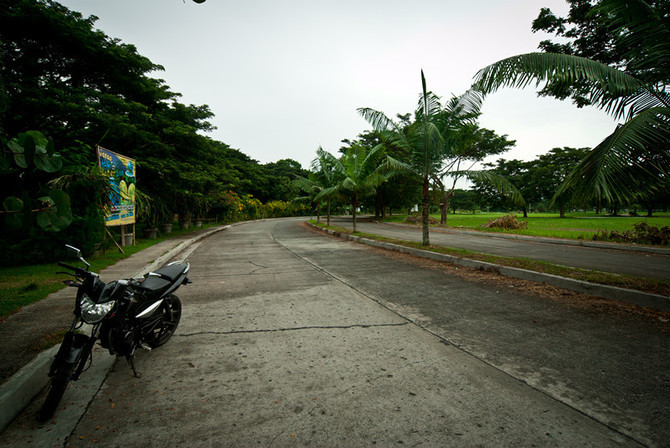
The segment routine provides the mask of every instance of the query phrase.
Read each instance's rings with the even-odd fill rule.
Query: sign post
[[[121,246],[135,245],[135,218],[136,214],[135,201],[136,179],[136,167],[135,160],[98,146],[97,147],[98,161],[104,175],[109,179],[111,187],[109,195],[110,207],[105,216],[105,227],[121,226]],[[127,234],[124,226],[132,224],[132,233]]]

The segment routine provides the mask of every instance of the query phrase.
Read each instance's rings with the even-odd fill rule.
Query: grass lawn
[[[45,264],[0,268],[0,320],[24,306],[44,298],[49,294],[64,287],[62,281],[70,277],[55,272],[64,270],[55,263]],[[142,250],[167,239],[193,232],[194,229],[178,229],[167,235],[162,235],[158,238],[150,240],[146,239],[137,239],[137,245],[124,247],[124,255],[114,247],[108,250],[106,254],[102,254],[86,259],[91,265],[91,271],[98,272],[107,267]],[[68,260],[69,264],[81,265]]]
[[[615,217],[603,214],[597,215],[593,213],[579,213],[569,214],[564,218],[560,218],[558,214],[531,213],[527,218],[523,218],[522,214],[517,214],[518,221],[528,221],[528,229],[511,230],[493,229],[485,229],[480,227],[490,220],[505,216],[507,213],[488,213],[466,214],[457,213],[448,215],[446,227],[500,233],[508,233],[537,236],[576,239],[591,239],[594,233],[602,230],[607,231],[618,231],[633,230],[633,225],[643,221],[652,226],[660,228],[670,225],[670,215],[666,214],[649,218],[641,217],[619,216]],[[403,222],[407,215],[400,215],[386,218],[385,222]],[[440,215],[430,215],[439,222]]]

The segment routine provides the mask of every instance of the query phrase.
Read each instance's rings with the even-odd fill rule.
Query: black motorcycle
[[[80,249],[67,245],[84,264],[85,269],[58,262],[60,266],[73,272],[58,272],[74,276],[74,280],[65,280],[66,285],[78,288],[74,312],[75,318],[60,347],[50,368],[49,375],[51,379],[46,399],[40,411],[40,418],[44,421],[53,415],[70,381],[77,381],[87,365],[92,361],[92,349],[97,340],[113,355],[126,357],[136,377],[140,377],[134,364],[134,353],[138,347],[150,350],[166,343],[174,333],[180,321],[182,306],[179,298],[173,294],[180,285],[191,283],[187,276],[190,264],[182,262],[173,262],[138,279],[118,280],[105,284],[96,273],[90,271],[90,264],[83,258]],[[85,323],[91,325],[90,335],[77,332]]]

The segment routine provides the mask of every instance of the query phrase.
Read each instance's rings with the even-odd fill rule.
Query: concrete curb
[[[652,308],[670,313],[670,297],[622,288],[591,283],[553,275],[517,268],[503,266],[491,263],[474,260],[418,249],[363,238],[319,227],[313,224],[308,223],[313,228],[337,237],[383,249],[404,253],[424,258],[447,262],[460,266],[494,272],[510,277],[541,283],[570,290],[581,293]]]
[[[13,420],[31,401],[44,387],[49,382],[48,374],[50,363],[61,345],[59,344],[37,355],[33,360],[16,373],[0,387],[0,432],[2,432]]]
[[[215,228],[188,240],[181,242],[176,246],[165,253],[139,271],[135,276],[142,276],[160,267],[172,259],[177,257],[181,253],[186,250],[189,246],[220,231],[228,229],[229,225]]]
[[[0,386],[0,432],[1,434],[20,412],[27,407],[35,396],[47,385],[49,380],[48,373],[50,365],[60,345],[59,344],[39,354],[30,362]],[[192,238],[181,242],[154,261],[143,268],[132,277],[141,276],[161,266],[171,259],[175,258],[193,244],[222,230],[226,230],[230,226],[221,226],[203,233]]]

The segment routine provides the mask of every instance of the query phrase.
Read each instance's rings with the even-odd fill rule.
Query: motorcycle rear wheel
[[[53,416],[60,402],[69,383],[75,368],[75,364],[64,362],[62,364],[57,370],[51,380],[45,401],[40,411],[39,416],[41,421],[45,421]]]
[[[151,348],[155,348],[165,344],[172,336],[176,330],[180,320],[182,308],[180,299],[176,295],[172,294],[165,298],[166,305],[162,310],[161,322],[155,327],[149,335],[145,337],[145,341]]]

